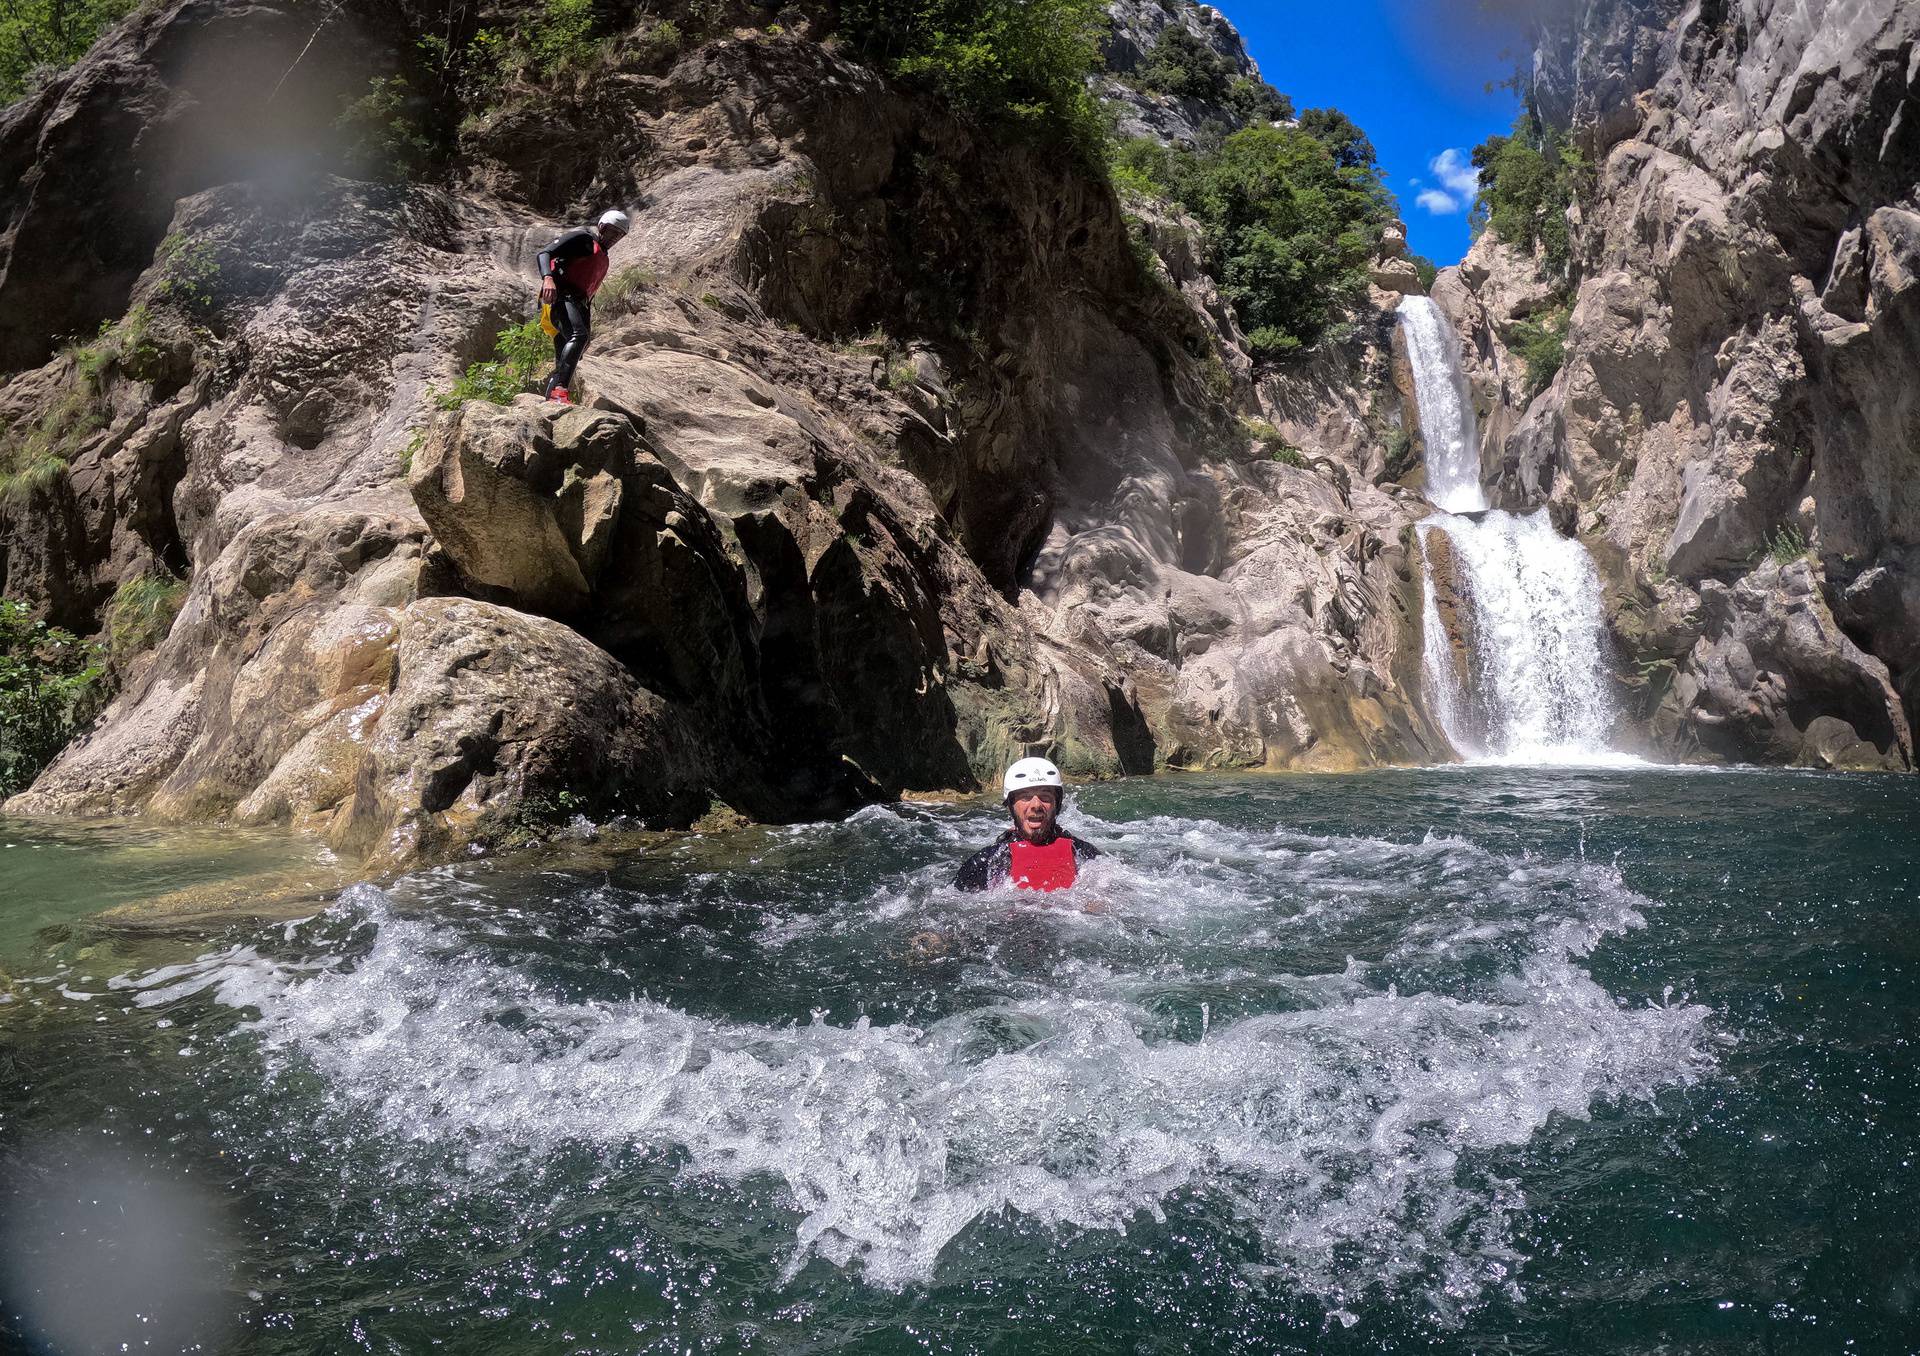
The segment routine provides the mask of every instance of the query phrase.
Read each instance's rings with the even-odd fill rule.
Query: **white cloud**
[[[1416,203],[1425,210],[1436,215],[1449,215],[1463,211],[1463,205],[1450,194],[1437,189],[1429,189],[1419,193],[1416,198]]]
[[[1448,147],[1430,161],[1429,167],[1446,189],[1465,203],[1469,203],[1479,190],[1478,172],[1459,149]]]

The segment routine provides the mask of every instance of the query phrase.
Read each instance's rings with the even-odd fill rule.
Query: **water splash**
[[[1487,1165],[1488,1152],[1523,1144],[1553,1116],[1587,1117],[1598,1100],[1647,1098],[1710,1067],[1704,1008],[1620,1006],[1579,964],[1600,939],[1642,925],[1645,904],[1607,867],[1508,860],[1452,838],[1412,844],[1230,829],[1208,820],[1080,821],[1111,850],[1088,882],[1114,909],[1095,918],[952,894],[947,862],[895,876],[856,902],[818,894],[772,908],[744,932],[781,941],[756,953],[763,968],[826,977],[928,925],[972,932],[968,955],[938,977],[945,998],[922,1019],[750,1020],[647,997],[583,992],[581,974],[559,982],[501,945],[502,919],[459,922],[418,879],[395,896],[364,886],[291,934],[287,957],[240,948],[150,978],[175,1001],[195,980],[253,1018],[247,1033],[289,1085],[326,1088],[313,1122],[336,1140],[381,1145],[381,1173],[438,1178],[452,1200],[514,1177],[516,1198],[541,1199],[541,1166],[575,1149],[617,1157],[638,1147],[674,1155],[689,1182],[778,1182],[789,1210],[786,1281],[816,1257],[886,1288],[928,1282],[961,1231],[1012,1215],[1046,1228],[1127,1230],[1197,1195],[1258,1236],[1259,1270],[1340,1310],[1374,1296],[1414,1296],[1443,1322],[1516,1283],[1519,1190]],[[953,826],[868,813],[854,850],[948,851]],[[543,932],[526,956],[551,954]]]

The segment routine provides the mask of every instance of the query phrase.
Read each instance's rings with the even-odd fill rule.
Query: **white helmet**
[[[1033,788],[1052,788],[1064,795],[1064,781],[1058,768],[1045,758],[1029,757],[1016,761],[1006,771],[1003,783],[1003,802],[1018,792]]]
[[[596,225],[604,229],[609,228],[617,231],[623,236],[631,232],[631,220],[625,212],[618,209],[609,209],[601,214]]]

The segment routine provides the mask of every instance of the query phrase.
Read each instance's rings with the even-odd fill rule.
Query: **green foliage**
[[[1564,361],[1564,345],[1568,316],[1565,310],[1556,309],[1542,313],[1538,317],[1516,322],[1509,335],[1510,347],[1525,361],[1527,369],[1527,394],[1530,399],[1540,393],[1551,383]]]
[[[1807,552],[1807,542],[1803,533],[1794,524],[1783,524],[1767,538],[1765,553],[1775,563],[1784,566],[1798,559]]]
[[[25,603],[0,598],[0,798],[21,791],[95,715],[105,698],[104,666],[97,646],[81,641],[67,631],[35,621]]]
[[[1289,443],[1274,425],[1264,420],[1242,416],[1240,423],[1251,441],[1272,460],[1295,468],[1305,468],[1306,458],[1299,448]]]
[[[1212,151],[1185,151],[1142,139],[1118,148],[1119,173],[1142,176],[1193,214],[1205,228],[1209,268],[1235,306],[1255,352],[1266,357],[1284,356],[1329,337],[1343,308],[1365,293],[1367,264],[1393,209],[1375,168],[1340,165],[1323,141],[1299,129],[1251,127],[1230,135]]]
[[[418,178],[430,165],[434,154],[433,142],[424,128],[427,100],[417,94],[404,74],[370,78],[367,93],[354,100],[343,99],[342,109],[334,124],[347,138],[346,153],[355,170],[370,177],[397,182]]]
[[[204,314],[211,310],[216,300],[220,269],[217,249],[211,241],[174,231],[163,239],[156,253],[163,264],[163,274],[157,290],[158,296],[175,303],[192,314]]]
[[[550,364],[552,354],[551,343],[535,319],[521,325],[505,328],[498,333],[493,358],[471,364],[451,388],[436,399],[441,408],[454,409],[471,400],[481,400],[504,405],[531,388],[540,369]]]
[[[106,607],[105,622],[109,655],[116,665],[155,646],[165,637],[186,596],[187,581],[164,574],[147,574],[122,582]]]
[[[670,19],[662,19],[649,26],[641,36],[640,41],[646,50],[657,58],[671,55],[679,51],[684,41],[680,26]]]
[[[1438,267],[1433,261],[1423,255],[1411,254],[1408,259],[1415,267],[1422,291],[1430,293],[1437,275]]]
[[[1263,80],[1249,77],[1236,77],[1228,86],[1224,102],[1247,125],[1289,120],[1293,117],[1293,106],[1290,98]]]
[[[1099,65],[1099,40],[1108,20],[1100,0],[844,0],[840,7],[841,31],[856,50],[904,80],[931,89],[966,114],[987,123],[1058,137],[1072,144],[1089,161],[1097,160],[1104,150],[1108,120],[1088,88],[1087,77]]]
[[[1369,138],[1347,115],[1335,108],[1306,109],[1299,117],[1299,129],[1323,144],[1340,168],[1352,170],[1373,170],[1377,164],[1376,152]]]
[[[105,418],[96,401],[93,388],[84,381],[75,383],[37,417],[23,427],[10,428],[0,435],[0,503],[21,504],[58,483],[64,476],[68,462],[88,436],[102,427]]]
[[[12,103],[30,91],[43,74],[50,74],[73,63],[89,49],[98,34],[134,9],[136,0],[7,0],[0,4],[0,104]]]
[[[551,75],[565,67],[579,68],[590,63],[597,54],[599,45],[595,37],[594,0],[544,0],[541,13],[529,26],[525,41],[532,62],[542,75]]]
[[[1528,251],[1539,250],[1548,276],[1564,281],[1570,270],[1571,244],[1567,214],[1586,173],[1585,157],[1558,131],[1524,111],[1516,121],[1511,136],[1493,136],[1472,151],[1472,163],[1480,173],[1480,190],[1471,219],[1476,231],[1490,227],[1503,242]]]
[[[88,345],[77,345],[70,351],[79,374],[91,392],[100,393],[110,371],[117,369],[139,379],[147,379],[162,355],[152,336],[152,313],[145,303],[132,307],[119,321],[103,321],[95,341]]]

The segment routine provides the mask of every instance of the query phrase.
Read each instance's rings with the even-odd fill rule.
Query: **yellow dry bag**
[[[551,303],[541,305],[540,312],[540,327],[545,334],[550,337],[557,337],[557,328],[554,324],[551,317]]]

